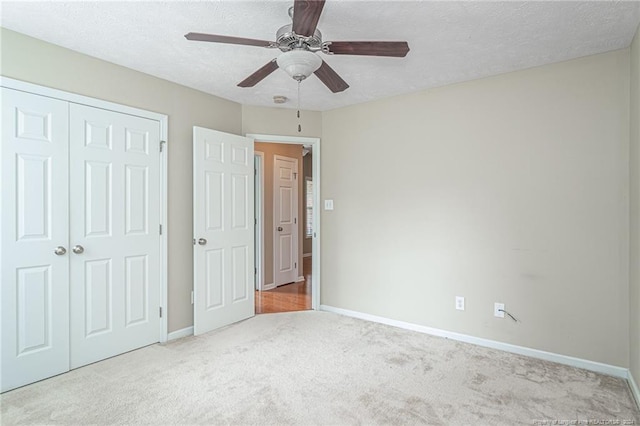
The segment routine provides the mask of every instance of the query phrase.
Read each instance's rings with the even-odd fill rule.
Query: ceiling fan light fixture
[[[282,69],[290,75],[294,79],[298,81],[302,81],[318,69],[322,64],[322,59],[314,53],[310,51],[302,49],[294,49],[280,54],[277,58],[278,67]]]

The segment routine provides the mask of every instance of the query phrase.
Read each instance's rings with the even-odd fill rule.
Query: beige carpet
[[[625,381],[579,369],[328,313],[306,312],[262,315],[203,336],[187,338],[138,350],[6,393],[1,396],[2,425],[25,424],[302,424],[362,425],[379,424],[546,424],[538,420],[585,420],[610,421],[591,424],[639,424],[640,416]]]

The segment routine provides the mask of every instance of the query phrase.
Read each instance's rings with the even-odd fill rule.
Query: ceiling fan
[[[320,51],[330,55],[355,55],[397,57],[405,57],[409,50],[408,42],[404,41],[331,41],[323,42],[321,32],[316,28],[326,0],[295,0],[293,7],[288,10],[292,20],[292,24],[283,26],[276,32],[276,42],[261,40],[190,32],[184,36],[189,40],[245,45],[280,49],[283,53],[263,66],[237,85],[241,87],[252,87],[279,68],[283,69],[293,78],[299,82],[303,80],[313,73],[334,93],[345,91],[349,86],[333,69],[315,53]]]

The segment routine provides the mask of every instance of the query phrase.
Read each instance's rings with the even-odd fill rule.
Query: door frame
[[[161,225],[160,242],[160,307],[162,314],[160,319],[159,342],[163,343],[167,341],[168,331],[167,299],[168,275],[167,243],[168,239],[167,204],[167,186],[168,128],[168,116],[162,114],[85,96],[18,80],[6,77],[0,76],[0,86],[3,87],[74,103],[131,115],[158,121],[160,125],[160,184],[160,221]]]
[[[320,310],[321,284],[321,229],[320,206],[320,196],[321,170],[320,165],[321,149],[320,145],[321,139],[316,137],[283,136],[275,135],[247,133],[245,136],[253,138],[255,142],[272,143],[304,145],[311,145],[313,158],[312,161],[312,175],[314,180],[313,191],[313,232],[314,236],[312,242],[312,310]]]
[[[255,219],[255,248],[254,246],[255,259],[257,290],[261,291],[265,291],[265,269],[264,260],[265,252],[263,248],[264,244],[264,165],[265,157],[264,152],[254,150],[255,176],[254,182],[256,182],[254,196],[255,204],[254,209],[256,214]],[[256,162],[256,156],[258,161]]]
[[[276,202],[276,197],[278,186],[275,175],[277,160],[290,161],[294,163],[295,172],[294,173],[297,177],[294,179],[295,185],[293,189],[295,202],[295,217],[296,215],[295,225],[292,230],[295,259],[294,265],[296,265],[300,257],[299,236],[299,228],[302,224],[297,216],[300,208],[299,179],[301,174],[298,170],[300,165],[298,159],[281,155],[275,154],[273,160],[273,190],[272,194],[273,202],[273,245],[272,249],[273,255],[273,261],[274,287],[276,287],[294,282],[299,282],[304,281],[304,273],[298,274],[298,268],[295,266],[295,275],[293,281],[277,284],[276,274],[277,264],[281,257],[276,257],[276,242],[278,234],[276,230],[276,213],[278,209]],[[301,262],[300,269],[304,268]]]

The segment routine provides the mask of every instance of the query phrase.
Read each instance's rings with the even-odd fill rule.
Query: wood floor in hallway
[[[271,290],[263,291],[256,291],[255,304],[256,314],[286,312],[307,310],[311,310],[311,280],[312,266],[311,257],[305,257],[303,260],[303,271],[305,280],[301,282],[284,285]]]

